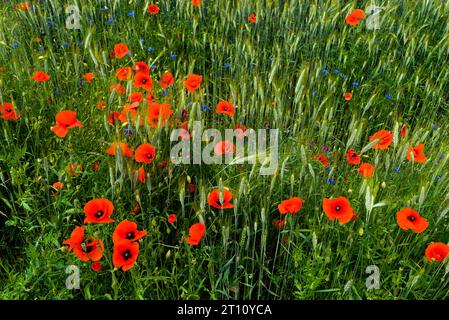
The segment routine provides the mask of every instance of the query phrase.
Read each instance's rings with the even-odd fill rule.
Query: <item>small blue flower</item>
[[[109,9],[107,7],[103,7],[100,9],[104,12],[105,12]]]
[[[397,173],[399,173],[400,169],[398,166],[395,166],[394,168],[394,172]]]
[[[331,179],[327,179],[326,182],[333,185],[336,185],[336,182],[335,181]]]
[[[60,93],[59,89],[55,89],[54,92],[54,94],[59,95],[60,95]]]
[[[386,99],[391,99],[392,98],[392,94],[388,93],[386,96]]]
[[[432,127],[433,130],[438,130],[439,126],[438,128],[438,125],[433,124]]]
[[[133,132],[131,128],[127,127],[128,128],[124,128],[124,133],[127,135],[133,135]]]
[[[338,70],[334,70],[334,74],[337,75],[341,72]]]
[[[130,11],[130,13],[129,11],[127,15],[130,17],[134,17],[134,11]]]
[[[67,47],[70,45],[66,42],[63,42],[62,45],[63,47]]]
[[[203,14],[207,14],[207,9],[203,9]]]
[[[48,21],[47,19],[47,24],[48,26],[52,26],[53,25],[53,21],[49,19]]]
[[[17,48],[19,45],[19,43],[18,42],[15,42],[11,43],[11,45],[13,48]]]
[[[142,46],[143,45],[145,44],[145,40],[144,39],[140,39],[139,42]]]
[[[192,102],[188,102],[187,105],[187,106],[191,107],[189,106],[192,106],[193,103]]]
[[[352,85],[354,87],[358,87],[360,85],[359,82],[353,82]]]
[[[114,18],[110,18],[106,21],[111,24],[112,24],[114,20],[112,19]]]
[[[147,51],[149,52],[153,52],[154,50],[154,48],[152,47],[148,47]]]
[[[39,52],[41,52],[45,51],[45,48],[41,46],[39,46],[38,49]]]
[[[75,45],[81,46],[82,45],[82,41],[79,41],[79,40],[75,42],[77,44]]]
[[[326,70],[324,70],[321,72],[325,75],[329,74],[329,71],[325,69]]]
[[[329,172],[333,169],[331,168],[333,167],[329,166],[324,169],[328,172]]]
[[[152,70],[156,68],[156,66],[155,65],[151,65],[150,68],[151,70],[152,68]]]
[[[436,179],[436,181],[439,181],[441,178],[441,176],[437,176]]]
[[[171,58],[176,59],[177,57],[177,55],[176,54],[172,54],[171,57]]]
[[[162,90],[162,96],[164,96],[164,97],[168,95],[168,92],[166,90]]]
[[[230,69],[230,65],[231,66],[229,63],[225,63],[224,66],[226,69]]]
[[[202,111],[210,111],[211,110],[210,106],[206,105],[202,105]]]
[[[344,81],[347,77],[347,76],[342,74],[341,77]]]

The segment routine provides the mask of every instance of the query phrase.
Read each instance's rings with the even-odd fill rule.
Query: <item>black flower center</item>
[[[129,231],[126,235],[126,237],[128,240],[133,239],[135,238],[135,234],[132,230],[130,233]]]
[[[142,82],[144,84],[146,84],[147,80],[145,79],[143,79]]]
[[[335,209],[336,211],[340,211],[341,209],[341,207],[340,206],[336,206]]]
[[[408,219],[408,220],[412,222],[416,220],[417,219],[413,216],[409,216]]]
[[[86,246],[85,252],[88,253],[89,253],[93,250],[93,246],[91,244],[90,246]]]
[[[8,108],[6,110],[8,113],[12,112],[12,109]]]
[[[132,256],[132,254],[130,250],[129,249],[125,250],[122,254],[122,258],[123,256],[124,260],[127,260],[131,258]]]
[[[153,157],[151,153],[150,152],[147,156],[148,159],[152,159]]]
[[[104,214],[104,212],[100,210],[101,211],[97,211],[94,216],[96,216],[94,217],[98,219],[101,218]]]

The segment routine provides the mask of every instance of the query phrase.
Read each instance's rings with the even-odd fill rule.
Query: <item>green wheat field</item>
[[[187,299],[284,299],[288,300],[335,299],[405,299],[446,300],[449,296],[449,59],[449,2],[440,0],[393,1],[281,0],[99,0],[94,1],[30,0],[26,2],[3,0],[0,4],[0,299]],[[203,129],[239,129],[234,141],[214,141],[211,151],[218,157],[222,151],[233,154],[238,140],[247,146],[251,130],[278,130],[278,146],[246,157],[243,163],[175,163],[170,154],[176,142],[193,140],[195,122],[200,122]],[[268,155],[278,157],[273,173],[261,176],[260,168],[268,166]],[[182,128],[185,136],[177,141],[170,141],[173,130]]]

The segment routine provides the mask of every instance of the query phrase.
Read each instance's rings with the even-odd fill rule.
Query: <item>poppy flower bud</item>
[[[386,183],[384,182],[383,183],[382,181],[381,186],[383,189],[386,187]]]
[[[189,176],[187,176],[187,181],[190,185],[191,181],[191,177]]]
[[[172,255],[171,250],[168,250],[166,254],[166,259],[169,259],[171,256]]]

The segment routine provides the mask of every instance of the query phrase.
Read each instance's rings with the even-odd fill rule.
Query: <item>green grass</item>
[[[76,1],[34,0],[32,12],[15,10],[10,1],[0,3],[0,68],[0,103],[11,101],[22,117],[16,121],[0,121],[0,299],[447,299],[449,295],[449,263],[429,263],[423,253],[430,241],[449,243],[448,125],[449,95],[449,5],[443,1],[376,1],[382,8],[380,30],[368,30],[363,22],[354,28],[345,24],[345,16],[355,8],[366,8],[368,1],[249,1],[203,1],[201,8],[193,7],[190,0],[159,1],[160,13],[153,17],[146,13],[147,1]],[[170,127],[132,127],[136,134],[126,138],[123,125],[108,126],[108,112],[120,111],[133,87],[129,81],[126,96],[110,94],[109,85],[116,83],[115,70],[141,60],[157,67],[150,72],[155,82],[154,94],[163,101],[162,91],[156,80],[168,69],[176,79],[175,85],[167,89],[174,118],[180,119],[182,110],[189,109],[189,121],[202,120],[204,128],[231,129],[237,121],[251,128],[278,128],[282,135],[279,146],[279,168],[273,176],[258,176],[259,165],[168,165],[161,169],[157,165],[170,157]],[[114,220],[133,220],[149,234],[141,240],[138,262],[128,273],[112,267],[112,233],[116,224],[86,226],[87,233],[103,239],[106,248],[101,272],[95,273],[62,245],[73,229],[83,223],[85,202],[104,196],[115,203]],[[137,183],[129,173],[138,167],[130,161],[108,156],[105,151],[113,141],[125,141],[135,148],[146,140],[156,146],[157,158],[146,170],[151,174],[146,184]],[[344,225],[329,221],[322,210],[322,198],[347,196],[359,219]],[[422,235],[399,229],[394,213],[409,205],[426,217],[431,225]],[[59,139],[50,130],[57,112],[67,109],[76,110],[85,128],[73,128],[65,139]],[[280,232],[273,227],[272,220],[279,217],[277,204],[294,195],[306,200],[302,209],[296,216],[288,216],[286,227]],[[347,149],[364,150],[363,160],[376,166],[374,178],[364,179],[343,158]],[[234,209],[216,210],[207,205],[207,195],[218,186],[226,186],[234,193]],[[395,141],[386,151],[369,149],[369,136],[381,129],[394,131]],[[184,240],[190,226],[203,218],[207,234],[198,246],[190,247]],[[81,9],[81,30],[66,30],[64,7],[75,2]],[[409,146],[425,143],[426,164],[412,163],[405,158]],[[81,290],[66,290],[66,266],[79,266]],[[181,83],[190,72],[204,76],[200,90],[189,95]],[[368,291],[365,284],[369,264],[380,268],[380,289]],[[213,112],[221,99],[234,102],[237,107],[233,119]],[[125,42],[133,55],[121,60],[109,58],[115,44]],[[313,156],[322,152],[322,145],[327,146],[332,169],[329,173]],[[31,79],[36,68],[50,74],[51,81],[39,85]],[[66,170],[71,163],[80,163],[85,170],[74,178]],[[58,180],[65,183],[64,189],[53,197],[51,185]],[[96,77],[91,84],[82,81],[82,74],[92,71]],[[171,212],[179,216],[176,225],[169,225],[166,218]],[[185,189],[189,179],[197,186],[193,195]],[[257,24],[248,23],[247,18],[253,11],[257,16]],[[407,124],[407,137],[398,137],[402,124]],[[353,99],[347,103],[342,96],[346,92],[353,92]],[[105,110],[96,109],[99,100],[107,101]],[[95,162],[101,162],[98,172],[91,169]],[[137,202],[142,212],[131,213]],[[213,111],[202,111],[202,105],[209,105]]]

